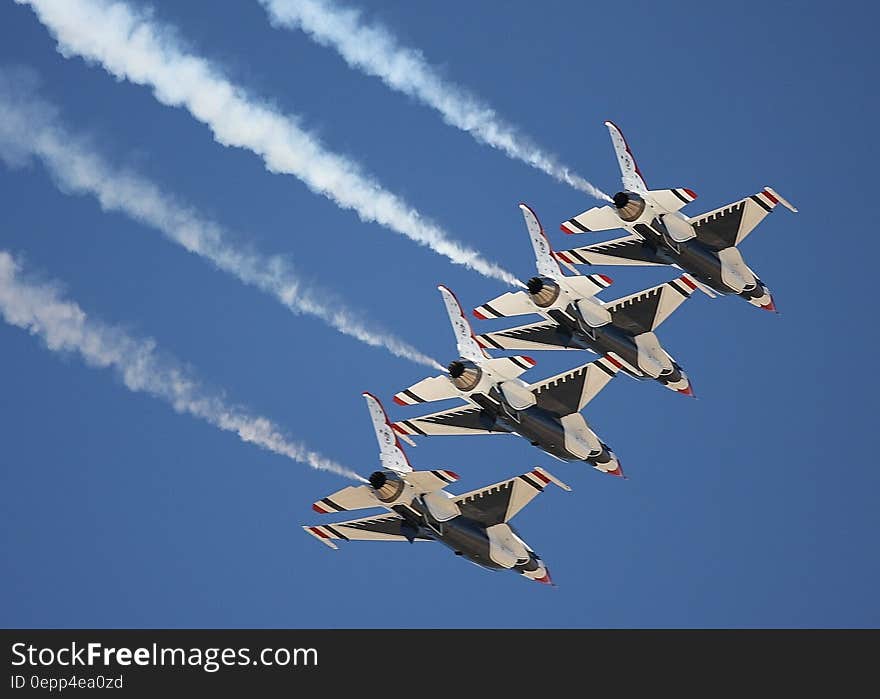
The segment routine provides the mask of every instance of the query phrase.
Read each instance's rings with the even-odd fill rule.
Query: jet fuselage
[[[535,405],[522,409],[513,408],[497,389],[493,388],[488,394],[471,394],[470,399],[482,408],[485,419],[486,428],[492,431],[507,432],[518,434],[543,451],[563,461],[583,461],[603,470],[602,466],[611,463],[613,456],[608,447],[597,438],[587,426],[579,414],[575,414],[578,420],[589,433],[589,436],[572,434],[563,423],[563,417],[552,411]],[[568,446],[574,443],[581,446],[584,451],[580,454],[576,453]],[[588,445],[587,440],[594,442]]]
[[[722,274],[722,264],[717,250],[695,238],[680,243],[671,238],[666,227],[660,217],[655,217],[648,223],[636,223],[631,228],[642,237],[648,246],[653,249],[659,261],[676,266],[689,273],[701,282],[720,294],[741,296],[748,301],[765,297],[769,292],[757,276],[754,276],[755,283],[738,292],[723,281]]]
[[[412,539],[419,537],[433,539],[443,544],[459,556],[489,570],[512,570],[532,579],[540,579],[546,575],[546,569],[540,558],[516,536],[511,539],[508,532],[513,533],[508,524],[494,525],[503,529],[507,545],[498,545],[499,536],[490,536],[485,525],[472,519],[459,515],[442,523],[434,519],[425,505],[417,497],[408,505],[395,505],[392,509],[404,519],[403,532]]]
[[[633,377],[642,381],[653,378],[639,369],[639,350],[633,334],[611,322],[597,328],[592,327],[583,320],[574,306],[570,305],[564,312],[557,309],[547,311],[546,315],[558,324],[560,334],[571,338],[565,346],[581,349],[587,349],[601,356],[613,353],[622,360],[622,370]],[[663,385],[680,383],[683,379],[681,367],[670,357],[672,371],[662,374],[655,379]]]

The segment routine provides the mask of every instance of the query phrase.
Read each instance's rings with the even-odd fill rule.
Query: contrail
[[[402,46],[386,27],[378,23],[369,24],[362,19],[360,11],[335,4],[330,0],[259,0],[268,13],[273,25],[302,30],[318,43],[335,49],[350,66],[382,80],[388,87],[411,97],[439,112],[446,123],[470,134],[478,141],[492,147],[600,200],[611,201],[608,195],[558,161],[556,157],[543,151],[481,100],[461,87],[446,82],[437,69],[429,64],[420,51]]]
[[[115,77],[151,87],[157,100],[166,105],[186,108],[194,118],[208,126],[219,144],[246,148],[261,156],[268,171],[290,174],[300,179],[309,189],[330,199],[341,208],[354,210],[362,221],[378,223],[488,277],[518,286],[515,276],[483,258],[479,253],[449,238],[446,232],[396,195],[384,189],[376,179],[364,173],[355,161],[327,150],[316,137],[299,126],[297,118],[287,116],[266,103],[251,98],[241,87],[233,84],[210,62],[183,49],[174,30],[154,22],[150,16],[121,1],[103,0],[15,0],[19,4],[28,4],[57,40],[59,52],[65,56],[78,55],[101,66]]]
[[[203,388],[180,363],[159,353],[153,340],[133,338],[120,329],[91,318],[75,303],[61,298],[55,284],[34,281],[23,275],[21,266],[8,252],[0,250],[0,312],[7,323],[21,328],[41,338],[49,349],[56,352],[77,352],[89,366],[113,369],[130,391],[147,393],[170,403],[176,411],[198,417],[223,430],[236,433],[240,439],[320,470],[330,471],[357,480],[364,480],[349,469],[321,455],[298,442],[291,441],[268,419],[252,414],[242,407],[227,404],[222,397]]]
[[[13,166],[33,155],[41,160],[64,191],[95,195],[104,210],[118,211],[159,230],[169,239],[213,263],[216,267],[273,296],[291,311],[315,316],[340,332],[372,346],[383,347],[395,355],[425,365],[443,370],[439,363],[387,332],[370,327],[358,319],[363,316],[325,291],[304,284],[286,259],[278,255],[267,256],[229,242],[232,237],[223,227],[177,201],[150,181],[136,174],[115,168],[59,123],[52,106],[33,95],[32,78],[25,73],[0,69],[0,157]]]

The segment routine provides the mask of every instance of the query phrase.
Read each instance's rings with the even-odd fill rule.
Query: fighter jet
[[[694,276],[711,296],[713,291],[723,295],[736,294],[755,306],[772,311],[777,310],[769,289],[746,264],[737,247],[779,203],[795,213],[796,208],[769,186],[755,194],[710,212],[690,218],[678,211],[697,197],[693,191],[684,188],[649,190],[621,131],[611,121],[606,121],[620,167],[624,189],[613,196],[613,205],[593,208],[563,223],[561,227],[564,232],[574,234],[624,228],[631,232],[627,236],[598,244],[557,252],[557,258],[568,264],[611,265],[674,265]]]
[[[512,570],[531,580],[551,584],[550,574],[540,557],[518,536],[508,522],[551,482],[570,492],[570,487],[539,466],[526,474],[457,496],[443,490],[459,477],[449,470],[416,471],[412,469],[379,401],[369,393],[364,393],[380,448],[379,456],[382,469],[370,474],[368,485],[350,486],[314,503],[312,509],[321,514],[380,507],[390,510],[388,514],[323,525],[303,526],[304,530],[333,549],[338,548],[333,540],[406,541],[438,541],[453,550],[455,554],[489,570]]]
[[[602,472],[617,476],[623,475],[617,457],[588,426],[580,412],[616,374],[621,367],[620,361],[608,356],[534,384],[527,384],[517,377],[536,363],[526,355],[491,359],[475,338],[456,298],[445,286],[439,286],[455,334],[460,357],[448,364],[448,374],[427,378],[393,396],[400,406],[461,397],[467,404],[427,415],[393,423],[393,428],[411,444],[414,435],[518,434],[557,459],[567,461],[586,461]]]
[[[652,379],[669,388],[685,395],[693,395],[690,382],[684,371],[662,347],[653,331],[691,295],[697,287],[688,274],[670,282],[609,302],[598,301],[594,295],[611,284],[611,279],[604,275],[564,276],[536,215],[526,204],[520,205],[536,256],[538,275],[527,280],[527,291],[509,292],[473,310],[474,315],[481,319],[505,317],[527,314],[539,314],[548,320],[476,336],[479,343],[499,349],[512,350],[557,349],[586,349],[601,355],[609,355],[619,362],[626,373],[638,379]]]

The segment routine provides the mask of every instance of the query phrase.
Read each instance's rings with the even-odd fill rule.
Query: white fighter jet
[[[563,461],[585,461],[601,472],[616,476],[623,475],[617,456],[589,427],[580,412],[621,369],[620,361],[608,356],[533,384],[528,384],[518,377],[536,363],[526,355],[491,359],[475,337],[458,301],[449,289],[440,285],[440,291],[455,334],[459,358],[449,363],[446,374],[427,378],[396,394],[393,399],[400,405],[411,405],[454,398],[464,399],[465,405],[422,416],[395,422],[392,427],[405,439],[411,442],[414,436],[440,435],[518,434],[547,453]]]
[[[459,478],[450,470],[416,471],[412,469],[379,401],[369,393],[364,393],[380,448],[379,457],[382,469],[370,474],[368,484],[344,488],[314,503],[312,509],[321,514],[382,507],[391,512],[358,519],[303,527],[306,532],[331,548],[338,548],[334,541],[439,541],[459,556],[489,570],[511,570],[534,582],[551,584],[550,574],[544,562],[510,525],[511,519],[552,483],[567,491],[571,489],[543,468],[537,467],[529,472],[501,482],[459,495],[452,495],[444,489]]]
[[[713,211],[692,217],[683,215],[680,210],[698,196],[687,188],[649,190],[621,130],[610,121],[606,121],[622,175],[623,190],[614,195],[613,204],[590,209],[562,223],[563,232],[575,234],[623,228],[631,232],[627,236],[605,242],[557,252],[556,257],[568,265],[673,265],[691,274],[708,294],[738,295],[756,307],[772,311],[776,308],[769,289],[745,262],[738,247],[757,225],[779,204],[796,213],[796,208],[770,187]]]

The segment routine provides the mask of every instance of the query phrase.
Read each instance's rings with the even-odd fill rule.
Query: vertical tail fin
[[[457,348],[461,357],[472,361],[481,362],[489,357],[477,341],[458,301],[454,294],[446,287],[441,284],[438,288],[444,301],[446,308],[456,339]]]
[[[383,468],[401,473],[407,473],[413,470],[389,422],[383,407],[377,398],[368,392],[363,393],[371,417],[380,451],[379,457]]]
[[[625,189],[640,194],[646,194],[648,190],[647,186],[639,169],[634,156],[627,143],[620,129],[612,121],[604,121],[609,131],[620,169],[622,182]]]
[[[534,211],[526,204],[520,202],[519,206],[522,212],[536,257],[537,271],[539,275],[557,279],[562,275],[559,265],[553,254],[552,248]]]

